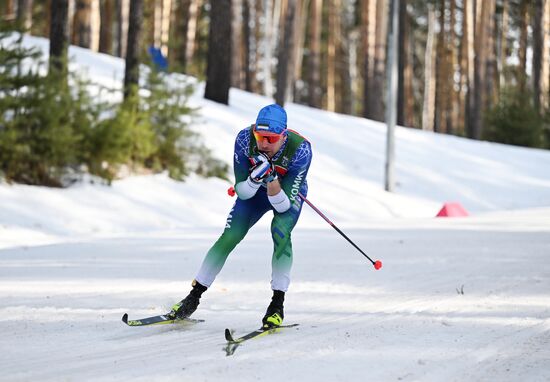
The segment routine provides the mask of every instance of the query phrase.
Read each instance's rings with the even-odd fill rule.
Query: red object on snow
[[[378,261],[375,261],[374,266],[376,270],[379,270],[382,266],[382,262],[380,260],[376,260]]]
[[[468,212],[462,207],[460,203],[456,202],[446,202],[436,216],[437,217],[460,217],[469,216]]]
[[[235,196],[236,192],[233,186],[231,186],[227,191],[228,195],[232,197]]]

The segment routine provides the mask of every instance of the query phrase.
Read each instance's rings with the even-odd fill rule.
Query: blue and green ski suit
[[[278,174],[282,189],[290,201],[290,208],[282,213],[278,212],[271,204],[267,195],[267,189],[264,185],[258,189],[254,196],[245,200],[238,197],[227,218],[225,229],[220,237],[208,252],[195,279],[201,284],[209,287],[221,270],[229,254],[245,236],[250,228],[268,211],[273,211],[273,218],[271,224],[271,234],[274,245],[272,257],[272,275],[271,286],[273,290],[287,291],[290,281],[290,273],[293,256],[291,238],[291,233],[300,215],[303,201],[298,197],[299,193],[307,197],[307,183],[306,178],[312,158],[312,152],[310,143],[297,133],[288,129],[286,140],[272,159]],[[234,162],[235,185],[247,180],[252,163],[252,159],[258,151],[255,139],[253,135],[251,126],[239,132],[235,141]]]

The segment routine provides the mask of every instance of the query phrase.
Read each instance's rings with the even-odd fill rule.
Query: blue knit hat
[[[280,134],[284,132],[287,126],[287,116],[285,110],[280,106],[276,104],[272,104],[262,108],[259,112],[257,117],[256,124],[256,130],[259,132],[263,131],[278,134]]]

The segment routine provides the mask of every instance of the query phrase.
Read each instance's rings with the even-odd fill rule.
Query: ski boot
[[[268,307],[265,315],[262,320],[263,328],[265,329],[277,327],[281,325],[283,321],[284,317],[283,305],[285,292],[274,290],[272,300]]]
[[[200,299],[203,292],[207,290],[207,288],[199,283],[194,279],[192,284],[193,288],[187,297],[182,300],[174,305],[170,313],[168,313],[168,316],[177,319],[182,319],[187,318],[194,313],[200,303]]]

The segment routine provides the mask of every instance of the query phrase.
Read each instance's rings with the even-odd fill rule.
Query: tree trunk
[[[231,61],[231,86],[242,89],[244,84],[243,71],[243,61],[245,53],[244,51],[245,45],[243,32],[245,27],[248,28],[248,26],[244,24],[244,20],[245,12],[248,11],[248,4],[243,4],[243,0],[232,0],[232,15],[231,19],[232,27],[232,39],[231,43],[232,47]]]
[[[308,105],[317,108],[322,108],[321,72],[321,41],[322,19],[322,14],[323,0],[311,0],[309,38],[308,75]]]
[[[143,45],[146,47],[155,46],[159,47],[155,43],[155,28],[158,22],[157,23],[156,17],[161,13],[156,9],[159,8],[159,1],[163,0],[143,0],[143,16],[142,35]]]
[[[186,42],[185,61],[188,68],[191,65],[195,55],[196,45],[196,39],[198,27],[198,21],[200,14],[200,7],[202,3],[202,0],[191,0],[189,7],[189,20],[187,28]]]
[[[191,0],[174,0],[173,15],[174,22],[171,25],[172,29],[171,36],[171,43],[168,55],[172,67],[175,67],[183,72],[186,72],[186,49],[190,7]]]
[[[228,104],[231,75],[231,0],[216,0],[211,2],[208,51],[205,94],[205,98],[223,104]]]
[[[113,21],[113,7],[114,5],[113,0],[100,0],[100,31],[99,48],[99,52],[111,54],[112,50]]]
[[[126,52],[126,59],[124,85],[124,98],[126,99],[131,95],[132,87],[139,86],[139,74],[140,52],[140,46],[143,18],[143,0],[131,0],[130,3],[129,15],[128,38]]]
[[[44,17],[45,17],[45,22],[43,27],[42,32],[40,35],[45,37],[49,37],[50,33],[51,17],[51,4],[53,0],[46,0],[44,4],[42,4]]]
[[[153,0],[154,5],[153,9],[154,13],[153,20],[154,20],[153,27],[153,38],[152,42],[155,47],[160,48],[162,43],[162,28],[163,6],[163,0]]]
[[[115,33],[114,37],[115,47],[114,51],[116,56],[123,57],[124,52],[123,43],[122,44],[123,38],[123,6],[124,0],[115,0]]]
[[[542,61],[544,41],[543,17],[544,11],[544,0],[534,0],[534,4],[533,33],[533,53],[532,64],[533,86],[533,99],[536,110],[540,113],[541,111],[541,97]]]
[[[492,21],[495,7],[494,0],[485,0],[481,6],[481,12],[479,18],[476,23],[475,50],[475,84],[473,116],[470,137],[476,139],[481,139],[483,132],[483,114],[489,103],[490,93],[488,89],[490,79],[487,77],[492,74],[487,70],[491,61],[492,37],[494,24]]]
[[[304,20],[307,13],[308,0],[297,0],[296,11],[293,28],[294,32],[294,40],[293,45],[294,47],[291,74],[288,82],[288,90],[290,97],[294,103],[297,90],[295,85],[299,82],[302,83],[302,72],[304,49],[304,42],[307,24]]]
[[[386,44],[387,32],[387,15],[388,13],[387,0],[377,0],[376,7],[376,26],[373,69],[372,77],[367,84],[367,110],[366,117],[374,120],[381,121],[385,121],[384,98],[385,72]]]
[[[458,123],[458,116],[459,112],[458,105],[458,92],[456,88],[459,84],[455,79],[455,74],[457,73],[458,61],[458,51],[456,43],[457,39],[455,29],[456,25],[456,5],[455,0],[450,0],[451,5],[450,8],[449,36],[450,40],[449,47],[450,51],[449,58],[450,56],[449,71],[449,95],[447,109],[448,113],[447,118],[447,129],[448,133],[454,134]]]
[[[265,3],[264,1],[255,1],[254,21],[254,33],[252,34],[254,39],[253,50],[250,64],[251,66],[250,80],[251,84],[251,89],[246,89],[257,94],[262,94],[262,90],[258,79],[258,75],[262,53],[262,48],[261,44],[263,37],[263,26],[260,20],[263,18],[265,23],[266,10],[264,9]]]
[[[32,23],[32,16],[33,0],[18,0],[17,15],[17,20],[20,24],[25,30],[30,30]]]
[[[466,81],[467,85],[467,91],[465,101],[465,129],[468,136],[472,137],[474,108],[475,99],[474,94],[476,90],[475,85],[475,45],[474,47],[475,27],[474,19],[475,13],[475,6],[474,0],[464,0],[463,28],[465,35],[463,35],[463,46],[466,59],[467,71]]]
[[[336,108],[342,113],[350,115],[353,114],[352,89],[351,74],[352,70],[351,63],[351,47],[352,20],[353,15],[349,13],[349,7],[344,6],[339,18],[337,20],[340,26],[339,41],[338,47],[339,51],[336,70],[340,82],[339,91],[337,97],[339,101]]]
[[[398,39],[399,43],[398,82],[397,125],[412,127],[414,124],[413,120],[414,114],[413,76],[413,70],[412,37],[410,21],[407,10],[408,0],[400,0],[399,18],[400,22]]]
[[[50,35],[49,64],[49,73],[55,72],[65,74],[67,69],[67,58],[68,36],[68,0],[56,0],[51,2],[51,18]]]
[[[446,32],[447,33],[445,13],[446,9],[446,0],[440,0],[439,19],[439,28],[437,45],[436,72],[436,76],[437,80],[436,85],[436,108],[434,126],[434,131],[445,133],[447,132],[446,120],[447,114],[447,101],[449,93],[448,54],[447,49],[448,49]]]
[[[254,16],[255,14],[255,9],[251,3],[247,0],[244,0],[244,5],[242,9],[242,29],[243,33],[242,44],[242,72],[241,76],[244,76],[244,89],[248,91],[252,91],[252,81],[255,74],[251,65],[251,54],[252,32],[250,25],[251,18],[251,9]]]
[[[91,31],[91,12],[92,0],[76,0],[75,6],[76,6],[75,12],[73,20],[73,25],[72,44],[80,46],[89,49],[91,46],[91,38],[92,40]]]
[[[425,54],[425,65],[424,77],[425,81],[422,120],[422,130],[434,131],[435,100],[435,63],[434,46],[435,12],[429,5],[428,26],[428,31]]]
[[[265,13],[264,31],[263,36],[264,39],[262,43],[264,47],[263,58],[263,64],[261,69],[263,80],[263,94],[268,97],[271,97],[273,93],[273,84],[271,67],[272,67],[271,63],[273,58],[272,53],[272,49],[274,38],[275,26],[274,28],[273,0],[263,0]]]
[[[550,107],[550,34],[550,0],[544,0],[544,6],[543,29],[544,33],[543,44],[542,60],[541,81],[541,106],[544,110]]]
[[[279,41],[277,74],[276,79],[276,85],[275,102],[283,107],[286,100],[288,81],[291,74],[289,69],[293,54],[294,49],[293,45],[294,41],[293,31],[294,23],[294,19],[296,11],[296,0],[289,0],[288,7],[285,13],[284,26],[282,37]]]
[[[339,35],[338,15],[341,11],[340,2],[339,0],[329,0],[328,9],[328,32],[327,59],[326,101],[325,108],[329,111],[336,111],[336,71],[335,62],[336,58],[337,42]]]
[[[519,59],[519,64],[518,81],[520,85],[520,91],[523,92],[526,90],[526,73],[527,49],[528,41],[527,43],[528,33],[529,18],[528,7],[528,0],[521,0],[520,7],[520,20],[519,53],[518,51]]]
[[[370,102],[372,96],[370,90],[374,76],[374,61],[376,38],[376,4],[377,0],[361,0],[361,38],[362,42],[361,43],[363,54],[363,109],[363,116],[368,119],[371,113]]]
[[[2,13],[2,18],[7,22],[13,22],[16,18],[14,2],[14,0],[6,0],[2,5],[0,9]]]
[[[506,84],[506,77],[505,73],[507,65],[508,49],[508,41],[507,37],[509,32],[509,0],[503,0],[502,9],[502,22],[500,38],[500,50],[499,71],[500,75],[499,80],[499,89],[505,88]]]
[[[487,34],[486,43],[484,49],[486,53],[486,60],[485,64],[486,68],[485,85],[483,112],[485,112],[491,108],[494,104],[495,94],[496,93],[495,86],[498,74],[497,70],[496,47],[495,40],[496,42],[496,22],[495,18],[496,0],[486,0],[488,4],[487,13],[484,26]]]
[[[115,0],[116,18],[117,27],[116,28],[116,39],[117,47],[116,52],[117,56],[122,57],[126,57],[127,42],[128,36],[129,12],[130,0]]]
[[[167,49],[169,30],[170,18],[171,4],[171,0],[153,0],[153,12],[152,17],[154,22],[152,26],[152,38],[151,42],[155,47],[159,48],[164,55],[168,54]]]

